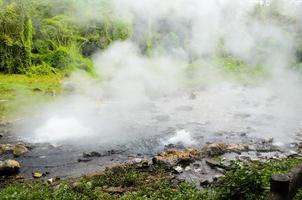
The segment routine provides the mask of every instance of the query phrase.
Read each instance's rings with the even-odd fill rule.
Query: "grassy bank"
[[[61,91],[61,81],[62,77],[59,75],[37,76],[16,75],[0,74],[0,120],[6,120],[16,115],[14,114],[24,111],[30,107],[30,106],[39,104],[39,102],[51,100],[57,94]]]
[[[271,160],[264,164],[256,163],[246,165],[242,163],[236,163],[236,168],[227,172],[224,177],[219,180],[214,186],[200,190],[195,185],[177,180],[171,172],[158,166],[153,166],[147,170],[139,168],[135,165],[123,166],[107,169],[104,173],[96,175],[83,177],[75,180],[59,181],[53,183],[49,183],[41,181],[26,182],[15,183],[0,189],[0,199],[29,199],[33,200],[44,199],[64,199],[68,200],[83,199],[121,199],[125,200],[142,199],[172,199],[181,200],[185,199],[192,200],[198,199],[213,200],[242,199],[246,200],[261,199],[265,199],[267,193],[269,188],[269,180],[272,174],[281,173],[285,173],[300,162],[302,159],[294,158],[280,160]]]

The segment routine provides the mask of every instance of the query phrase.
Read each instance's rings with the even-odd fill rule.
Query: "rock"
[[[298,148],[299,146],[299,144],[297,143],[290,143],[289,146],[291,148]]]
[[[33,178],[37,178],[35,179],[40,178],[43,176],[46,176],[42,173],[37,171],[32,173]]]
[[[0,155],[6,153],[12,152],[15,157],[18,157],[30,151],[28,149],[24,144],[0,144]]]
[[[141,163],[142,161],[142,159],[140,158],[134,158],[133,161],[135,163]]]
[[[176,150],[178,149],[171,149],[159,154],[152,159],[153,164],[162,164],[170,166],[173,166],[180,165],[184,167],[187,165],[189,165],[191,163],[200,156],[200,152],[198,150],[194,149]]]
[[[86,152],[83,153],[83,157],[86,158],[97,157],[101,157],[102,155],[98,152],[93,151],[93,152],[86,153]]]
[[[190,171],[191,169],[190,165],[189,167],[188,165],[187,168],[186,166],[184,170],[186,171]]]
[[[212,143],[214,144],[209,144],[202,148],[202,153],[206,156],[210,157],[217,156],[232,152],[238,153],[252,149],[253,147],[252,145],[242,144],[232,144],[216,143]]]
[[[58,177],[53,178],[47,179],[47,183],[51,184],[55,182],[60,180],[60,178]]]
[[[93,160],[92,158],[80,158],[76,161],[81,162],[89,162]]]
[[[212,169],[219,168],[223,168],[226,166],[224,166],[220,163],[214,160],[210,159],[206,159],[205,161],[207,165],[211,167]]]
[[[202,151],[205,155],[210,157],[215,156],[221,155],[225,153],[226,153],[226,146],[227,148],[226,144],[209,144],[205,146],[202,150]]]
[[[179,174],[183,172],[183,168],[181,166],[177,166],[172,169],[176,170],[174,171]]]
[[[13,155],[17,157],[18,157],[30,151],[28,149],[25,145],[19,144],[18,144],[14,146],[13,151]]]
[[[2,133],[1,135],[0,133],[0,140],[3,136]]]
[[[203,187],[209,186],[211,184],[209,180],[201,180],[200,182],[200,186]]]
[[[34,88],[33,91],[36,92],[40,92],[43,91],[39,88]]]
[[[5,176],[14,175],[18,173],[21,166],[19,162],[15,160],[6,160],[4,161],[0,161],[0,176]]]

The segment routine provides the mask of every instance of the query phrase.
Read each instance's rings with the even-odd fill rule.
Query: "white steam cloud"
[[[97,144],[118,143],[132,141],[138,138],[164,134],[171,127],[177,130],[189,129],[191,136],[186,132],[180,132],[169,142],[185,141],[190,145],[196,144],[194,138],[211,138],[216,132],[246,132],[263,137],[287,138],[302,128],[302,100],[301,79],[297,74],[289,69],[294,60],[294,52],[295,34],[301,25],[301,5],[282,1],[272,1],[271,6],[264,9],[252,0],[136,0],[112,0],[114,15],[133,23],[135,36],[126,41],[115,42],[107,49],[94,55],[94,62],[97,73],[102,77],[102,81],[95,81],[76,72],[67,82],[74,85],[75,91],[42,112],[38,119],[26,123],[31,126],[24,129],[28,131],[30,140],[61,143],[79,141]],[[220,64],[214,61],[224,51],[243,61],[249,66],[264,66],[267,74],[265,80],[259,80],[247,85],[229,78],[224,73]],[[147,56],[142,53],[142,45],[155,31],[160,35],[152,53]],[[279,11],[282,16],[294,19],[294,22],[284,22],[262,17],[265,13]],[[188,75],[188,69],[190,65],[194,66],[194,71]],[[93,0],[91,4],[85,0],[85,4],[96,6]],[[89,18],[99,16],[91,14]]]

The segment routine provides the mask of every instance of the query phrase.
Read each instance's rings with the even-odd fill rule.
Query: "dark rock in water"
[[[93,160],[93,158],[80,158],[76,161],[81,162],[89,162]]]
[[[29,150],[24,144],[0,144],[0,155],[5,153],[9,153],[12,152],[15,157],[18,157],[30,151]]]
[[[1,135],[0,133],[0,140],[3,136],[2,133]]]
[[[4,161],[0,161],[0,176],[7,176],[14,175],[18,173],[21,166],[19,162],[15,160],[6,160]]]
[[[185,146],[182,144],[169,144],[164,146],[164,150],[175,149],[185,149]]]
[[[126,150],[111,150],[107,151],[104,155],[103,153],[102,156],[109,156],[113,155],[120,154],[124,153]]]
[[[21,144],[18,144],[14,146],[13,151],[13,155],[17,157],[18,157],[30,151],[28,149],[25,145]]]
[[[43,176],[43,173],[36,171],[38,172],[33,172],[32,174],[33,178],[37,178],[35,179],[40,178]]]
[[[103,156],[99,153],[94,151],[92,152],[87,153],[85,152],[83,153],[83,157],[86,158],[99,157]]]

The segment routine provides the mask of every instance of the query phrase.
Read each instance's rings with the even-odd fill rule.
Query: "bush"
[[[28,70],[26,71],[26,75],[32,76],[35,75],[45,75],[58,74],[60,73],[59,70],[56,69],[52,67],[45,63],[43,63],[40,65],[33,66]]]

